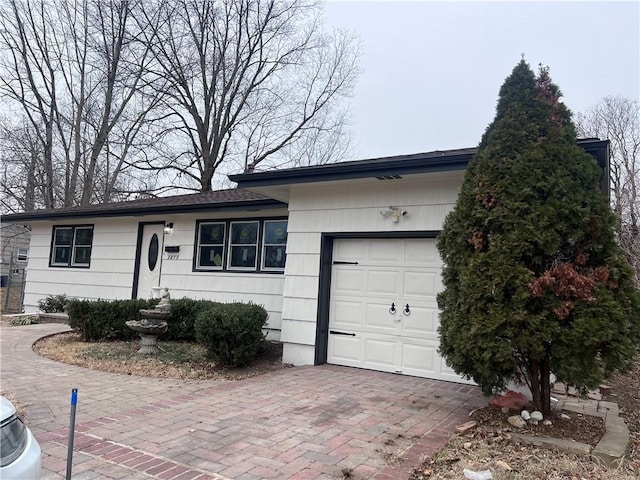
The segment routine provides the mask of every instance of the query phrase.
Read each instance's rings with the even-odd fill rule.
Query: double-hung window
[[[219,222],[200,222],[198,228],[198,237],[197,260],[197,264],[200,269],[207,270],[221,270],[223,267],[224,252],[225,248],[226,224]]]
[[[89,267],[91,255],[93,235],[93,225],[87,226],[64,226],[54,227],[50,261],[50,266],[71,267]]]
[[[265,221],[262,246],[262,262],[261,269],[267,271],[283,271],[285,266],[287,234],[287,220],[278,220],[276,221]]]
[[[244,222],[230,222],[230,235],[228,269],[249,270],[256,270],[257,266],[258,235],[259,231],[259,222],[255,221]]]

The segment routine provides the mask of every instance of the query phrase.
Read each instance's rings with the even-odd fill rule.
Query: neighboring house
[[[168,286],[172,297],[206,298],[221,301],[255,301],[269,311],[268,336],[284,342],[283,361],[297,365],[331,363],[445,380],[462,381],[438,356],[438,314],[436,295],[441,288],[441,261],[434,241],[448,212],[454,207],[465,169],[476,149],[459,149],[230,176],[239,189],[146,200],[9,215],[4,220],[32,225],[32,237],[25,302],[27,311],[37,310],[37,300],[54,293],[86,298],[149,298],[152,286]],[[578,144],[594,156],[603,169],[602,191],[608,191],[608,142],[590,138]]]
[[[24,225],[0,223],[0,286],[2,294],[0,301],[0,308],[3,312],[12,313],[22,312],[22,297],[29,252],[30,234],[30,229]]]

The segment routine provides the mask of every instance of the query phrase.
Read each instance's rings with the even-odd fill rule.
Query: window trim
[[[253,217],[241,218],[209,219],[196,219],[194,233],[194,249],[192,257],[192,272],[224,272],[270,274],[284,274],[284,268],[280,269],[271,268],[263,269],[263,256],[264,244],[263,246],[265,222],[278,221],[284,221],[288,223],[288,216],[280,217],[263,217],[257,218]],[[258,223],[257,230],[256,259],[254,267],[235,267],[231,266],[231,225],[237,223]],[[199,266],[199,258],[200,244],[199,245],[200,225],[204,223],[216,223],[225,225],[225,235],[223,247],[223,259],[222,268],[214,267]]]
[[[53,225],[52,229],[49,260],[49,267],[56,268],[77,268],[86,269],[90,268],[93,251],[93,240],[95,229],[93,224],[79,224],[77,225]],[[70,248],[70,253],[68,262],[64,263],[55,263],[55,250],[56,248],[55,237],[57,229],[71,229],[71,243],[68,247]],[[87,245],[76,245],[76,232],[83,229],[91,229],[91,242]],[[75,261],[76,255],[76,247],[89,248],[89,259],[87,263],[80,263]]]

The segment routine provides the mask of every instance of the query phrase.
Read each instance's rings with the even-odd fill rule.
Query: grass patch
[[[137,353],[140,346],[139,341],[82,342],[80,334],[67,332],[42,339],[35,344],[34,349],[38,354],[53,360],[92,369],[122,374],[153,377],[203,380],[220,379],[241,379],[287,367],[281,363],[281,344],[268,342],[263,352],[248,366],[241,368],[225,368],[208,359],[205,347],[196,343],[175,341],[158,341],[159,353],[155,355],[141,355]]]

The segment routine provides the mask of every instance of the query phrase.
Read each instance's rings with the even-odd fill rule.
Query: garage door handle
[[[339,261],[333,261],[333,265],[357,265],[360,264],[356,261],[357,262]]]
[[[356,336],[356,334],[354,333],[341,332],[339,331],[330,330],[329,333],[332,334],[341,335],[352,336]]]

